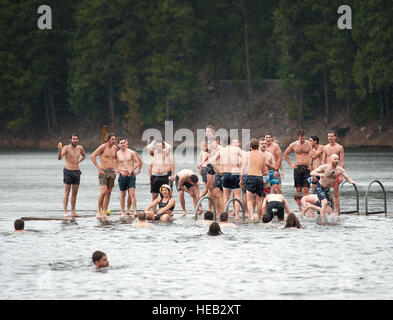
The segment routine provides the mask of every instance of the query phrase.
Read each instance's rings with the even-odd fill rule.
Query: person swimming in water
[[[14,222],[14,233],[17,233],[24,232],[24,225],[25,225],[23,220],[21,219],[16,219]]]
[[[220,225],[216,222],[212,222],[209,227],[208,233],[207,234],[211,236],[218,236],[222,234],[223,234],[221,230]]]
[[[283,229],[288,228],[294,228],[303,229],[303,227],[300,223],[295,213],[291,212],[292,213],[289,213],[286,219],[286,222],[284,227],[283,228]]]
[[[237,228],[235,224],[231,223],[229,223],[229,217],[227,212],[223,212],[219,215],[220,221],[220,227],[223,228]]]
[[[107,255],[104,252],[100,251],[95,251],[92,256],[92,260],[97,270],[98,269],[108,267],[109,267],[109,263]]]
[[[160,197],[158,197],[150,203],[146,209],[145,208],[146,218],[149,220],[165,222],[169,222],[171,220],[176,203],[174,198],[172,196],[172,190],[168,184],[164,184],[159,188]],[[158,205],[158,212],[154,212],[152,209]]]
[[[144,212],[139,212],[138,215],[138,222],[133,223],[131,226],[134,227],[148,227],[152,226],[152,224],[147,222],[146,219],[146,213]]]
[[[263,211],[262,221],[263,223],[267,223],[271,221],[275,215],[279,220],[284,220],[284,209],[289,215],[290,211],[289,206],[287,201],[285,197],[281,194],[276,194],[272,193],[274,194],[270,194],[265,197],[262,206],[262,213]]]

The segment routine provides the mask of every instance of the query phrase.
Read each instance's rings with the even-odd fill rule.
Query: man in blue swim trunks
[[[344,169],[338,165],[339,161],[339,156],[336,154],[331,154],[329,163],[321,166],[311,172],[311,177],[319,177],[319,181],[316,184],[315,192],[318,198],[321,203],[321,210],[320,212],[322,221],[325,222],[325,216],[327,213],[326,206],[332,206],[330,193],[330,189],[333,185],[340,174],[351,184],[356,184],[348,175]],[[336,212],[335,217],[337,218],[339,212]]]
[[[136,157],[135,152],[127,148],[128,145],[126,139],[121,138],[117,141],[120,148],[117,152],[116,167],[118,169],[119,175],[118,182],[120,190],[120,202],[121,210],[120,215],[123,216],[125,215],[125,200],[127,192],[128,191],[134,210],[134,215],[136,218],[137,214],[135,191],[135,180],[136,182],[135,172],[140,165],[138,157]],[[131,214],[128,207],[127,215],[131,215]]]
[[[272,141],[272,135],[269,133],[265,133],[265,138],[267,146],[266,150],[273,154],[274,160],[275,160],[276,168],[275,170],[270,170],[270,182],[274,193],[279,194],[281,194],[281,176],[283,177],[284,176],[284,172],[282,166],[282,154],[280,146],[276,143]]]

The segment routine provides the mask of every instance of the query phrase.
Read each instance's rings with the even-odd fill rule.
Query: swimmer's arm
[[[80,164],[84,159],[85,161],[86,155],[86,154],[83,147],[81,146],[80,145],[81,150],[81,154],[82,156],[79,161]]]
[[[170,160],[171,158],[172,168],[171,166],[172,170],[171,177],[171,181],[173,182],[175,178],[174,179],[175,169],[175,164],[174,159],[171,153]]]
[[[269,169],[273,170],[277,170],[278,168],[277,169],[276,164],[274,156],[272,154],[271,158],[270,165],[269,167],[269,163],[268,161],[268,165],[267,165]]]
[[[222,152],[217,152],[213,158],[208,162],[212,164],[214,164],[212,165],[216,164],[217,161],[220,157],[220,153]]]
[[[148,174],[149,176],[149,182],[150,184],[150,180],[152,175],[152,171],[153,163],[152,164],[153,160],[151,156],[151,160],[149,164]]]
[[[168,203],[165,207],[159,209],[157,213],[157,214],[166,213],[170,214],[170,210],[169,209],[175,205],[175,199],[173,198],[171,198]]]
[[[136,153],[133,153],[132,157],[134,160],[135,165],[134,166],[131,170],[131,172],[135,172],[133,171],[140,166],[139,159],[136,155]],[[140,169],[139,170],[140,172]]]
[[[291,143],[285,151],[284,154],[285,159],[291,168],[294,168],[295,167],[291,162],[289,158],[290,151],[291,153],[294,147],[294,143]]]
[[[185,179],[183,175],[181,178],[180,176],[178,183],[178,187],[179,191],[183,191],[188,192],[188,191],[184,186],[184,185],[186,178]]]
[[[313,166],[312,167],[313,162],[312,151],[312,147],[309,153],[309,164],[308,166],[310,171],[312,170]]]
[[[300,200],[301,203],[301,205],[302,211],[301,211],[304,215],[305,211],[306,205],[305,197],[302,197],[301,202]]]
[[[282,157],[281,148],[277,145],[276,151],[275,151],[277,155],[278,158],[277,171],[279,167],[283,172],[282,159]]]

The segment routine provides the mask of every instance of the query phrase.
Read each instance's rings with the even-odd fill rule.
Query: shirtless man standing
[[[323,158],[323,146],[319,144],[319,137],[317,136],[311,136],[309,140],[312,146],[312,151],[311,155],[312,159],[312,170],[319,167],[319,166],[323,164],[322,162]]]
[[[276,169],[274,170],[270,170],[269,175],[270,173],[270,181],[274,193],[279,194],[281,193],[281,174],[283,178],[284,177],[284,173],[282,165],[282,156],[281,149],[278,144],[272,141],[272,136],[269,132],[265,134],[265,138],[267,145],[267,151],[268,151],[273,154],[275,161],[276,165]]]
[[[263,174],[265,170],[265,164],[266,162],[265,155],[258,151],[259,147],[259,141],[256,139],[252,139],[250,143],[250,150],[248,157],[248,163],[243,166],[240,179],[242,185],[243,184],[242,179],[246,169],[248,173],[246,179],[245,184],[247,195],[247,203],[250,222],[254,222],[254,196],[256,197],[256,201],[258,216],[258,220],[260,221],[262,214],[262,202],[265,194],[264,191]]]
[[[302,128],[298,132],[298,140],[290,144],[284,153],[285,158],[290,167],[294,168],[294,181],[296,192],[303,192],[306,196],[309,192],[310,183],[307,179],[310,175],[312,160],[311,154],[312,152],[312,147],[310,142],[305,140],[305,132]],[[296,162],[294,166],[289,159],[289,154],[294,150]]]
[[[134,209],[135,207],[136,209],[136,201],[135,192],[132,193],[131,195],[129,192],[127,200],[127,214],[130,214],[131,204],[134,203],[135,203]],[[143,164],[143,162],[141,158],[136,151],[130,149],[135,157],[138,159],[139,163],[138,167],[133,172],[136,179],[136,175],[138,175],[141,171]],[[127,138],[126,140],[126,144],[127,148],[129,147]],[[132,200],[132,195],[133,193],[133,198]]]
[[[329,143],[323,147],[323,158],[322,163],[327,164],[331,155],[334,154],[338,155],[341,163],[340,167],[344,168],[344,150],[343,146],[335,142],[337,138],[335,131],[332,130],[328,132],[328,139]],[[340,207],[339,186],[343,181],[342,176],[338,176],[333,186],[334,192],[334,201],[331,208],[336,209],[339,214]]]
[[[235,198],[241,200],[240,177],[241,170],[239,166],[242,162],[242,152],[240,148],[236,146],[230,145],[230,139],[228,136],[228,145],[220,150],[219,151],[212,160],[213,164],[220,160],[222,167],[223,177],[222,182],[224,201],[224,207],[229,200],[231,192],[233,191]],[[235,220],[238,220],[239,214],[239,205],[236,201],[235,206]]]
[[[160,188],[163,184],[168,184],[169,186],[171,181],[172,183],[174,180],[175,165],[172,153],[171,152],[167,152],[163,149],[162,144],[163,144],[161,139],[157,139],[155,143],[155,149],[154,154],[150,156],[149,173],[149,183],[151,188],[150,192],[152,193],[152,201],[154,201],[158,196]],[[169,178],[168,172],[171,172],[171,176]],[[153,210],[154,212],[156,208],[154,206]]]
[[[188,169],[183,169],[176,174],[175,181],[176,188],[179,194],[180,201],[183,213],[182,215],[183,217],[187,214],[185,206],[185,202],[184,193],[185,192],[189,193],[193,200],[195,209],[199,200],[200,190],[198,179],[198,176],[192,170]],[[201,209],[198,213],[202,213]]]
[[[90,157],[93,163],[98,170],[99,178],[100,190],[100,194],[98,200],[98,205],[96,217],[100,219],[100,218],[105,217],[107,212],[111,194],[115,182],[116,174],[117,173],[115,169],[117,157],[116,137],[115,133],[110,133],[108,137],[107,142],[101,145],[94,151]],[[98,165],[96,158],[98,155],[100,160],[100,165]],[[103,211],[100,211],[102,207]]]
[[[311,176],[316,178],[319,177],[319,182],[316,183],[315,191],[321,204],[321,209],[320,213],[322,222],[325,222],[325,216],[328,212],[327,207],[332,207],[331,202],[330,193],[330,189],[335,182],[338,176],[342,175],[348,182],[352,184],[356,184],[347,174],[343,167],[339,167],[339,156],[335,154],[332,154],[329,159],[330,160],[328,164],[321,165],[321,166],[311,172]],[[335,216],[337,217],[339,213],[338,210]]]
[[[136,217],[137,215],[135,191],[135,184],[136,178],[134,172],[139,166],[139,161],[134,152],[126,147],[128,146],[125,138],[119,138],[118,143],[120,149],[117,153],[116,166],[117,171],[118,169],[119,175],[118,182],[120,190],[120,204],[121,210],[120,215],[123,216],[125,215],[124,208],[125,210],[125,198],[128,190],[129,195],[131,199],[134,210],[134,216]],[[130,208],[127,209],[127,215],[132,215],[129,211]]]
[[[76,204],[76,200],[80,182],[80,178],[81,172],[79,167],[79,163],[85,159],[86,155],[83,147],[78,144],[79,140],[78,134],[74,133],[70,136],[70,144],[63,147],[61,142],[59,142],[58,147],[58,161],[65,157],[65,166],[63,170],[63,181],[65,185],[65,190],[63,200],[64,218],[68,218],[68,210],[67,210],[69,194],[72,187],[71,204],[71,213],[72,217],[76,217],[81,215],[76,214],[75,208]]]
[[[264,184],[264,189],[265,193],[270,194],[271,190],[270,174],[270,170],[274,171],[275,169],[276,171],[276,165],[274,157],[272,153],[268,151],[267,150],[267,144],[265,139],[261,138],[259,142],[259,150],[265,157],[266,163],[265,170],[263,174]]]

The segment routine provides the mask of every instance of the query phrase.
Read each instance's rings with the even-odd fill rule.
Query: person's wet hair
[[[271,221],[272,221],[273,217],[271,214],[265,213],[262,217],[262,221],[263,223],[267,223]]]
[[[313,141],[317,141],[317,144],[319,144],[319,137],[317,136],[311,136],[311,138]]]
[[[193,183],[197,183],[198,181],[198,176],[194,174],[192,174],[191,176],[190,174],[190,179]]]
[[[301,192],[296,192],[294,196],[295,201],[296,200],[298,200],[302,199],[303,195]]]
[[[296,215],[292,212],[287,216],[287,217],[284,229],[285,228],[290,228],[292,227],[299,228],[299,229],[303,228],[298,219]]]
[[[222,232],[220,226],[217,222],[212,222],[209,227],[208,233],[207,234],[211,236],[217,236],[221,234],[222,234]]]
[[[79,134],[77,133],[72,133],[69,138],[70,139],[72,139],[73,136],[75,136],[79,138]]]
[[[298,132],[298,137],[301,136],[303,136],[301,137],[305,136],[305,130],[303,129],[299,129]]]
[[[253,138],[250,142],[250,148],[253,150],[257,150],[259,147],[259,141],[257,139]]]
[[[226,212],[222,212],[221,214],[220,212],[219,219],[220,217],[220,222],[224,222],[228,220],[228,213]]]
[[[116,137],[116,134],[112,132],[107,136],[107,141],[106,139],[107,143],[112,137]]]
[[[21,219],[16,219],[14,222],[14,226],[15,230],[21,231],[19,230],[24,230],[24,221]]]
[[[126,143],[126,139],[121,137],[121,138],[118,139],[118,144],[122,141],[124,140]]]
[[[213,212],[209,211],[206,211],[204,214],[204,220],[213,220],[214,217]]]
[[[92,260],[94,264],[98,261],[102,259],[102,256],[103,258],[106,254],[104,252],[100,251],[95,251],[92,256]]]
[[[337,135],[335,131],[334,130],[330,130],[329,132],[328,130],[328,134],[335,134],[333,135],[337,137]]]
[[[144,212],[139,212],[138,215],[138,220],[143,221],[147,220],[146,219],[146,213]]]

